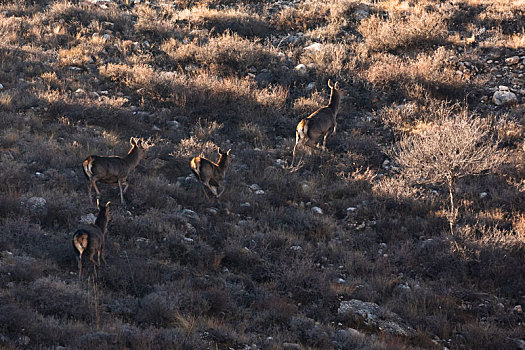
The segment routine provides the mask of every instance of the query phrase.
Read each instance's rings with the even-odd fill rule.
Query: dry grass
[[[523,62],[508,66],[503,59],[523,55],[522,2],[470,0],[459,2],[390,0],[378,2],[317,0],[269,2],[220,0],[155,2],[12,1],[0,3],[0,154],[0,345],[5,348],[138,349],[281,349],[285,347],[351,349],[514,349],[523,336],[523,315],[515,306],[523,304],[523,267],[525,166],[523,96],[519,91]],[[101,184],[102,199],[114,202],[106,247],[107,263],[96,270],[89,263],[81,280],[70,239],[80,220],[97,212],[87,197],[87,183],[80,165],[88,154],[126,154],[130,137],[143,137],[156,143],[131,176],[125,204],[120,206],[118,185]],[[421,138],[442,135],[428,152],[412,152],[416,167],[438,165],[466,175],[478,172],[457,164],[482,145],[505,155],[501,167],[485,167],[481,175],[457,178],[454,198],[460,213],[451,236],[448,226],[448,193],[427,173],[414,185],[387,151],[407,138]],[[341,102],[336,133],[328,139],[326,151],[313,150],[293,173],[288,170],[297,122],[328,102],[327,79],[337,80],[348,95]],[[231,148],[235,157],[225,177],[226,190],[219,200],[205,198],[188,162],[198,154],[216,161],[218,148]],[[391,310],[418,332],[414,337],[394,336],[355,317],[338,315],[339,302],[352,299],[376,302],[387,316]],[[512,107],[493,105],[489,99],[500,84],[515,90],[519,101]],[[458,114],[475,117],[450,125]],[[482,123],[483,138],[474,137]]]

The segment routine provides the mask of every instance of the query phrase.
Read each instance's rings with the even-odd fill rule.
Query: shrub
[[[491,141],[489,133],[489,123],[485,120],[476,118],[470,115],[465,110],[450,118],[442,118],[430,127],[420,133],[403,137],[397,145],[397,149],[393,155],[396,162],[401,166],[403,175],[408,179],[416,183],[445,185],[449,191],[450,209],[449,221],[451,232],[457,215],[454,200],[455,187],[458,179],[470,175],[478,175],[486,171],[494,170],[502,161],[496,145]]]

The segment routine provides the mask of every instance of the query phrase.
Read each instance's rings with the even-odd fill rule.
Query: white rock
[[[264,195],[265,194],[264,190],[260,189],[262,190],[259,190],[255,191],[255,194],[258,195]]]
[[[302,190],[305,192],[309,191],[310,190],[310,186],[308,184],[304,183],[301,185]]]
[[[253,184],[249,186],[250,190],[252,191],[256,191],[261,189],[261,187],[257,184]]]
[[[337,283],[340,284],[345,284],[346,282],[347,281],[342,278],[338,278]]]
[[[199,218],[198,214],[194,211],[189,209],[184,209],[181,211],[181,215],[185,216],[185,217],[193,219],[198,220]]]
[[[89,214],[83,215],[81,217],[80,222],[83,224],[94,224],[96,220],[96,216],[94,214],[90,213]]]
[[[513,57],[506,58],[505,61],[507,65],[513,65],[519,63],[520,58],[518,57],[520,56],[511,56]]]
[[[357,210],[357,208],[355,207],[350,207],[346,208],[346,211],[349,212],[353,212]]]
[[[319,51],[321,50],[323,45],[320,43],[314,43],[304,48],[305,50],[312,51]]]
[[[248,202],[243,202],[245,203],[241,203],[240,206],[241,207],[249,207],[252,205]]]
[[[299,64],[294,68],[299,74],[304,75],[307,73],[307,67],[303,64]]]
[[[4,87],[3,84],[0,84],[0,89],[1,91]]]
[[[498,86],[498,90],[501,91],[510,91],[509,87],[508,86],[500,85],[502,86]]]
[[[479,198],[482,199],[486,197],[487,197],[488,193],[487,195],[487,192],[483,192],[479,194]]]
[[[318,214],[322,214],[321,215],[323,214],[323,210],[320,208],[316,206],[315,206],[311,208],[311,210]]]
[[[499,106],[504,105],[510,105],[514,104],[518,102],[517,96],[513,92],[505,91],[496,91],[493,96],[492,99],[493,103]]]
[[[302,247],[298,245],[294,245],[289,248],[292,250],[297,251],[302,250]]]
[[[383,169],[384,168],[388,168],[389,164],[390,166],[390,161],[387,159],[385,159],[382,164]]]
[[[523,312],[522,307],[521,305],[517,305],[513,308],[513,312],[514,311],[518,313],[522,313]]]
[[[171,120],[173,121],[167,121],[166,123],[168,127],[172,129],[176,129],[180,127],[180,123],[176,120]]]
[[[314,82],[312,82],[308,84],[306,88],[306,91],[310,91],[314,89],[316,87],[316,83]]]
[[[110,39],[110,35],[108,34],[104,34],[103,37],[105,40],[109,40]]]

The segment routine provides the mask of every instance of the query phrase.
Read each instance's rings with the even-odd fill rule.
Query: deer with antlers
[[[73,237],[73,244],[74,248],[79,254],[78,259],[79,277],[81,276],[82,270],[82,256],[85,251],[88,256],[90,261],[96,266],[100,266],[100,261],[101,257],[106,265],[106,261],[102,253],[107,235],[107,227],[110,220],[109,206],[110,202],[109,201],[104,205],[100,204],[97,199],[97,204],[99,211],[97,218],[94,224],[88,225],[77,230]],[[94,256],[96,253],[98,262],[95,261]]]
[[[231,161],[232,157],[230,154],[231,149],[223,153],[219,147],[218,151],[219,155],[219,159],[217,163],[215,163],[203,157],[195,157],[191,160],[190,165],[193,172],[200,181],[202,185],[207,187],[217,199],[221,196],[225,189],[223,183],[226,171]],[[208,199],[209,197],[204,187],[203,188],[203,192]],[[222,188],[220,193],[217,191]]]
[[[121,203],[125,204],[123,194],[127,192],[128,187],[127,178],[139,163],[143,159],[147,158],[147,149],[152,146],[147,144],[141,139],[132,138],[130,140],[131,148],[126,156],[106,156],[90,155],[83,161],[82,165],[84,173],[89,181],[88,193],[91,205],[93,203],[92,198],[92,188],[94,187],[98,198],[100,198],[100,192],[97,186],[96,182],[109,183],[118,183],[120,193]]]
[[[316,144],[322,137],[323,139],[322,149],[326,150],[326,141],[328,136],[336,133],[337,123],[336,119],[340,104],[342,93],[337,82],[334,85],[329,79],[328,86],[331,90],[330,98],[328,105],[320,108],[307,117],[301,120],[296,127],[296,142],[293,149],[292,168],[294,163],[298,145],[304,146],[305,145],[314,148]]]

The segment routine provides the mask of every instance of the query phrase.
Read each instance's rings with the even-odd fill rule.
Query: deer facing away
[[[227,169],[232,158],[230,154],[231,148],[226,152],[222,152],[220,148],[218,149],[219,159],[217,163],[215,163],[203,157],[195,157],[191,160],[190,165],[193,172],[204,186],[208,187],[215,197],[219,198],[225,190],[223,182]],[[208,199],[209,197],[203,186],[203,192]],[[220,193],[217,191],[222,188]]]
[[[342,91],[339,90],[338,83],[332,84],[331,80],[328,81],[328,86],[331,90],[330,99],[328,105],[320,108],[307,117],[301,120],[296,127],[296,142],[293,150],[292,167],[294,163],[296,152],[298,145],[304,146],[305,145],[314,148],[317,142],[323,137],[323,143],[322,148],[326,150],[326,141],[328,136],[336,133],[337,123],[336,118],[340,106],[340,102],[342,95]]]
[[[107,235],[107,227],[110,219],[109,206],[110,202],[108,201],[106,205],[100,204],[97,199],[97,203],[99,210],[98,216],[94,224],[88,225],[77,230],[73,237],[73,244],[74,248],[79,254],[78,259],[79,277],[81,276],[82,270],[82,256],[84,252],[89,256],[89,260],[96,266],[100,266],[100,260],[102,255],[102,260],[106,263],[105,259],[102,253]],[[94,254],[97,254],[98,264],[94,259]]]
[[[106,156],[90,155],[83,161],[82,165],[84,173],[89,181],[88,194],[90,199],[90,203],[93,203],[92,198],[92,187],[94,187],[97,194],[97,198],[100,198],[100,192],[96,183],[97,181],[105,183],[118,183],[120,192],[121,202],[124,205],[124,199],[123,195],[128,189],[127,177],[139,163],[143,159],[147,158],[147,149],[151,146],[144,144],[142,139],[136,139],[132,137],[130,140],[131,148],[127,155],[123,157],[117,156]],[[122,188],[124,184],[124,189]]]

